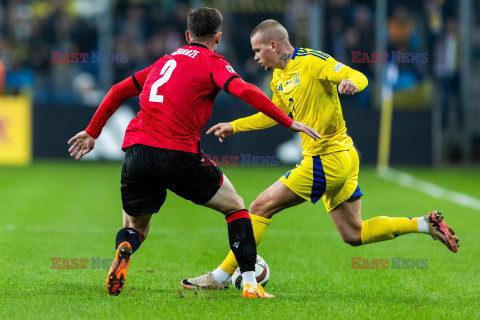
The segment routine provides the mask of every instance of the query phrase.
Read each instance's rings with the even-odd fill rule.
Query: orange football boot
[[[116,252],[116,256],[112,263],[112,264],[107,276],[106,283],[107,290],[110,295],[119,295],[124,285],[132,253],[132,247],[130,243],[125,241],[121,243],[118,247]]]
[[[244,285],[242,297],[245,298],[275,298],[274,296],[265,292],[263,288],[260,284],[257,284],[257,288],[256,289],[252,286],[248,283]]]
[[[448,249],[455,253],[458,252],[459,246],[459,240],[455,233],[455,231],[446,224],[442,215],[442,211],[432,211],[423,217],[428,224],[429,232],[434,240],[439,240],[446,245]]]

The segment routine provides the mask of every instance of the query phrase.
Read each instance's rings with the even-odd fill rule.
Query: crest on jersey
[[[294,87],[296,87],[300,86],[300,78],[299,73],[294,73],[293,77],[294,78],[285,82],[285,87],[292,85],[293,83]]]
[[[295,88],[299,86],[300,86],[300,74],[297,72],[296,71],[293,75],[293,79],[291,79],[285,82],[285,90],[289,90],[291,88]],[[280,86],[278,87],[278,91],[283,91],[283,83],[280,83]]]
[[[300,80],[299,73],[295,73],[294,75],[294,79],[293,79],[295,87],[296,87],[300,85]]]
[[[236,73],[231,65],[227,65],[225,66],[227,70],[231,73]]]

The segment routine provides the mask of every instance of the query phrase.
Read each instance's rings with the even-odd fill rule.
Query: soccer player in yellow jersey
[[[249,208],[257,246],[262,239],[273,216],[284,209],[309,201],[315,204],[321,198],[326,208],[345,243],[356,246],[393,239],[398,236],[410,233],[425,233],[442,242],[453,252],[458,252],[458,239],[453,231],[443,220],[441,212],[433,211],[422,217],[414,218],[395,218],[380,216],[361,221],[361,198],[363,194],[358,183],[359,159],[351,138],[347,134],[339,99],[338,93],[352,95],[364,89],[368,83],[367,78],[361,73],[337,61],[325,53],[310,49],[292,47],[289,41],[287,30],[275,20],[266,20],[257,26],[251,34],[251,44],[256,60],[268,70],[274,70],[271,85],[274,103],[287,114],[292,114],[294,119],[317,130],[321,137],[316,141],[302,133],[303,160],[293,169],[284,174],[281,178],[259,195]],[[182,286],[189,288],[221,289],[228,287],[230,275],[234,273],[238,265],[231,251],[221,265],[213,271],[199,277],[182,280]],[[273,126],[277,123],[260,112],[251,116],[213,126],[207,133],[215,132],[222,143],[224,138],[238,132],[263,129]]]

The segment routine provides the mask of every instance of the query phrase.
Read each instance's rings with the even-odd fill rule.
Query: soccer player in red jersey
[[[320,137],[316,131],[287,117],[261,90],[251,84],[244,82],[223,57],[215,53],[221,37],[220,29],[223,19],[219,11],[211,8],[199,8],[188,13],[186,39],[190,44],[157,60],[154,64],[113,86],[104,99],[87,128],[70,139],[70,155],[78,160],[94,148],[95,141],[108,119],[124,101],[140,94],[140,111],[127,128],[122,148],[126,153],[121,178],[121,189],[123,209],[123,228],[118,233],[116,239],[116,256],[109,271],[106,282],[108,294],[118,295],[123,288],[131,256],[140,246],[147,236],[152,214],[158,212],[165,200],[167,189],[194,203],[214,209],[224,214],[227,221],[230,246],[239,264],[244,282],[243,297],[271,298],[255,280],[256,247],[250,217],[241,197],[237,194],[232,184],[215,165],[203,165],[210,160],[200,153],[200,134],[211,115],[214,99],[221,88],[240,98],[284,126],[295,132],[303,132],[315,139]]]

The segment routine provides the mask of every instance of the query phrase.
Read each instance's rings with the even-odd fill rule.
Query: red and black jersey
[[[222,56],[211,51],[202,45],[190,44],[160,59],[151,66],[137,73],[133,77],[135,83],[141,91],[140,98],[141,109],[136,118],[131,121],[126,131],[123,148],[126,148],[134,144],[141,144],[168,149],[190,152],[198,152],[200,137],[201,132],[211,116],[214,100],[221,88],[227,89],[229,82],[239,76]]]

